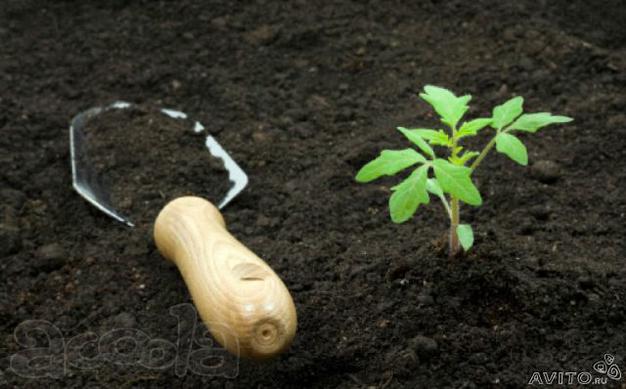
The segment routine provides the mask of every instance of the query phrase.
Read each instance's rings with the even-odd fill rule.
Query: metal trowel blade
[[[85,146],[85,127],[88,121],[98,115],[111,110],[132,108],[133,104],[127,102],[119,101],[107,106],[91,108],[78,114],[70,122],[70,144],[73,187],[83,198],[100,210],[114,219],[133,228],[134,223],[126,216],[119,213],[112,204],[108,189],[99,176],[94,170]],[[226,194],[217,205],[221,209],[231,201],[247,186],[248,178],[246,174],[218,142],[213,136],[207,135],[205,144],[211,154],[222,161],[224,168],[228,172],[230,181],[232,185]],[[187,115],[180,111],[169,109],[160,109],[161,113],[175,119],[186,119]],[[202,132],[205,128],[200,122],[195,121],[194,132]]]

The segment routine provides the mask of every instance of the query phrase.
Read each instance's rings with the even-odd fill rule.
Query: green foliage
[[[431,163],[433,164],[435,176],[439,184],[444,191],[471,205],[481,205],[482,199],[478,190],[473,183],[471,179],[472,170],[467,167],[455,165],[444,159],[436,159]]]
[[[472,227],[468,224],[459,224],[456,229],[456,233],[461,245],[466,252],[473,246],[474,240],[474,236]]]
[[[429,178],[427,181],[426,187],[428,191],[429,192],[439,197],[443,197],[444,195],[443,189],[442,189],[437,180],[433,178]]]
[[[423,156],[413,149],[405,149],[403,150],[383,150],[378,158],[375,159],[364,166],[358,173],[356,177],[356,181],[363,183],[369,182],[378,178],[384,175],[393,175],[400,171],[405,169],[417,163],[422,163],[427,161]]]
[[[424,92],[419,95],[430,104],[440,116],[443,123],[455,128],[458,122],[469,108],[467,104],[472,97],[469,95],[458,97],[448,90],[446,89],[430,85],[424,87]]]
[[[514,97],[503,104],[495,107],[492,114],[492,125],[495,129],[500,130],[505,126],[509,124],[519,116],[523,111],[523,97]]]
[[[412,172],[407,179],[392,188],[393,193],[389,201],[390,214],[393,222],[397,223],[401,223],[411,218],[420,204],[429,204],[429,196],[426,189],[428,166],[423,165]]]
[[[411,132],[418,135],[425,140],[431,145],[436,146],[442,146],[446,147],[450,145],[450,139],[448,135],[443,130],[421,129],[412,129],[408,130],[398,126],[398,130],[402,131],[402,130]]]
[[[490,150],[495,146],[496,150],[521,165],[528,165],[528,156],[526,148],[520,139],[510,132],[518,131],[534,133],[541,128],[553,124],[571,122],[571,118],[564,116],[556,116],[547,112],[533,113],[523,113],[523,97],[514,97],[492,109],[492,117],[467,120],[456,128],[469,108],[470,95],[458,96],[444,88],[427,85],[419,96],[431,105],[440,117],[440,121],[448,130],[421,128],[410,129],[403,127],[396,128],[417,148],[398,150],[383,150],[378,157],[361,168],[355,177],[358,182],[369,182],[383,176],[393,175],[408,168],[413,169],[406,179],[392,188],[389,204],[391,218],[394,223],[403,223],[412,217],[420,205],[429,203],[429,192],[441,200],[451,220],[459,220],[458,208],[461,202],[474,206],[482,205],[482,198],[478,189],[472,180],[472,174]],[[460,145],[460,140],[477,135],[487,128],[491,128],[492,138],[482,151],[466,150]],[[461,245],[466,251],[473,245],[474,237],[472,227],[466,224],[459,224],[455,232]],[[447,150],[447,155],[443,157],[437,155],[441,148]]]
[[[459,156],[450,156],[449,159],[453,164],[463,166],[471,159],[480,155],[480,153],[475,151],[468,151]]]
[[[521,165],[526,166],[528,162],[528,158],[527,151],[525,145],[515,136],[504,132],[496,135],[496,149],[497,151],[506,155],[513,160]]]
[[[426,142],[422,136],[420,135],[419,130],[409,130],[402,127],[398,127],[398,130],[404,135],[413,143],[423,152],[429,156],[434,158],[434,152],[430,145]]]
[[[479,118],[463,123],[463,124],[457,133],[457,138],[459,139],[468,136],[473,136],[477,135],[478,131],[486,127],[491,124],[492,120],[491,118]]]
[[[519,117],[510,127],[511,130],[517,130],[529,132],[534,133],[539,129],[553,123],[565,123],[570,122],[574,119],[564,116],[554,116],[547,112],[539,112],[541,113],[524,114]]]

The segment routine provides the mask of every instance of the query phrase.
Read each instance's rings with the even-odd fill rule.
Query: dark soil
[[[525,386],[534,371],[587,371],[608,352],[620,368],[626,371],[626,226],[626,42],[623,25],[626,8],[621,0],[593,3],[576,0],[358,2],[106,1],[101,2],[5,0],[0,8],[0,273],[1,387],[195,387],[280,388],[303,387],[472,388]],[[292,348],[274,361],[262,364],[246,361],[213,370],[213,376],[184,369],[193,320],[185,306],[176,308],[181,326],[169,308],[191,301],[176,268],[158,255],[148,229],[129,229],[100,212],[71,190],[68,122],[78,111],[119,100],[183,110],[204,124],[250,175],[250,185],[223,213],[232,232],[276,269],[292,292],[299,314],[299,330]],[[415,94],[427,83],[474,95],[470,116],[489,115],[491,107],[515,95],[524,95],[528,111],[549,111],[574,117],[576,121],[522,137],[529,150],[530,166],[525,169],[495,152],[481,167],[476,178],[485,202],[481,208],[463,207],[461,219],[474,225],[477,245],[468,257],[450,261],[439,248],[447,223],[438,203],[425,207],[408,224],[392,225],[386,207],[392,178],[364,186],[354,183],[355,172],[383,148],[407,147],[395,126],[434,126],[434,114]],[[179,347],[164,354],[182,356],[173,367],[150,368],[119,356],[107,359],[112,330],[131,327],[151,339]],[[76,360],[76,344],[84,345],[82,362]],[[193,185],[202,185],[207,177],[190,176]],[[607,386],[624,387],[624,378]],[[93,338],[109,346],[98,350]]]
[[[113,109],[91,117],[80,131],[84,134],[84,142],[77,152],[83,157],[78,160],[78,168],[88,170],[97,176],[110,197],[110,202],[115,210],[129,218],[139,228],[150,230],[159,211],[169,201],[179,196],[192,195],[200,196],[218,203],[227,193],[231,183],[220,159],[212,157],[205,144],[206,135],[204,131],[194,132],[196,122],[188,119],[170,117],[155,108],[133,106],[125,109]]]

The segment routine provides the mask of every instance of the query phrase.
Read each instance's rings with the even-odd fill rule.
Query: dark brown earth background
[[[622,370],[626,370],[626,217],[626,7],[623,1],[349,1],[330,2],[306,1],[67,1],[1,0],[0,19],[0,386],[17,388],[204,387],[251,388],[436,388],[524,387],[534,371],[587,371],[608,352]],[[148,368],[131,358],[147,346],[120,341],[118,353],[129,358],[96,359],[106,354],[95,346],[114,330],[124,328],[182,346],[165,357],[188,355],[171,307],[191,301],[176,268],[161,258],[153,245],[149,227],[130,229],[100,213],[71,189],[68,124],[76,112],[120,100],[182,110],[203,123],[249,174],[251,184],[224,212],[230,230],[278,272],[292,292],[299,316],[298,334],[289,352],[263,365],[245,361],[219,369],[220,349],[204,365],[216,366],[209,375],[174,367]],[[427,83],[474,95],[470,116],[489,115],[491,107],[517,94],[525,97],[527,111],[548,111],[576,118],[571,124],[549,127],[523,139],[529,148],[530,167],[524,168],[494,152],[476,173],[476,180],[485,201],[482,208],[463,207],[462,219],[475,227],[476,247],[466,258],[450,261],[439,248],[447,220],[435,201],[404,225],[391,224],[386,206],[393,178],[364,186],[354,183],[355,172],[383,148],[407,147],[395,125],[430,127],[437,119],[416,94]],[[190,187],[215,185],[217,177],[188,175]],[[197,334],[193,349],[208,347],[207,338]],[[142,176],[150,176],[151,164],[136,165]],[[177,144],[162,144],[164,153],[177,153]],[[71,349],[72,339],[83,339],[84,350]],[[94,363],[76,365],[76,354]],[[607,386],[624,388],[624,378]]]

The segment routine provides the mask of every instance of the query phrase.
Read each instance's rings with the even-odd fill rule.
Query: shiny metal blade
[[[84,129],[87,122],[92,118],[104,112],[115,109],[126,109],[132,107],[130,102],[118,101],[108,106],[92,108],[78,114],[70,122],[70,145],[73,188],[85,199],[98,209],[116,220],[134,228],[134,223],[127,217],[118,213],[111,202],[109,191],[101,177],[96,174],[90,162],[89,156],[86,150]],[[213,136],[207,135],[205,144],[211,155],[222,160],[223,165],[229,176],[229,180],[233,184],[224,197],[219,203],[218,208],[222,209],[240,193],[248,185],[248,178],[246,174],[218,142]],[[173,118],[187,119],[187,115],[180,111],[169,109],[161,109],[161,113]],[[194,132],[201,132],[206,129],[201,123],[195,121]]]

